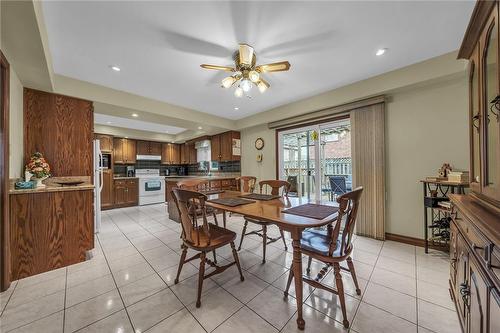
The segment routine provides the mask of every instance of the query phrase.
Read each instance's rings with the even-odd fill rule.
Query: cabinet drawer
[[[131,186],[137,185],[138,181],[137,183],[137,179],[132,179],[134,180],[126,180],[127,185],[133,185]]]
[[[125,180],[114,180],[114,185],[117,186],[125,186],[126,182]]]
[[[457,210],[453,219],[464,235],[465,238],[477,256],[482,259],[486,264],[491,262],[492,243],[487,240],[474,226],[461,212]]]

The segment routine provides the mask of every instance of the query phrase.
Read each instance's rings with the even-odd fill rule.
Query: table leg
[[[293,263],[292,267],[294,275],[295,291],[296,295],[297,315],[297,325],[300,330],[304,330],[305,326],[305,322],[303,318],[303,313],[302,308],[303,304],[303,289],[302,266],[302,256],[300,244],[300,240],[302,232],[299,228],[296,230],[292,230],[291,234],[292,238],[293,254]]]

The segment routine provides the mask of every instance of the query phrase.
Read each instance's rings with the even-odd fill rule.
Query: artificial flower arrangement
[[[24,169],[34,175],[34,177],[37,182],[37,187],[43,186],[42,185],[41,181],[49,177],[50,175],[50,170],[51,170],[49,165],[43,156],[40,152],[36,152],[31,156],[30,160]]]

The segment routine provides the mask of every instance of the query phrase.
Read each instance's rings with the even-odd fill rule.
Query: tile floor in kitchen
[[[0,295],[0,332],[152,332],[218,332],[297,332],[295,299],[291,296],[285,301],[283,294],[291,257],[291,246],[285,251],[282,243],[276,242],[268,247],[267,264],[261,265],[261,241],[255,237],[246,238],[239,253],[246,281],[240,282],[235,266],[205,281],[201,308],[196,308],[194,303],[197,289],[197,266],[185,264],[179,285],[174,284],[180,249],[180,225],[168,219],[165,204],[117,209],[103,212],[103,226],[97,238],[93,260],[13,282],[9,290]],[[344,272],[348,318],[351,323],[350,332],[445,332],[456,333],[460,331],[458,320],[448,292],[448,260],[446,255],[435,251],[426,256],[421,248],[389,241],[383,242],[357,236],[354,242],[353,258],[362,290],[361,297],[355,294],[351,278]],[[338,298],[334,295],[304,286],[304,315],[306,322],[305,332],[347,332],[341,325],[342,317]],[[243,221],[239,215],[228,218],[228,226],[240,235]],[[219,263],[231,258],[230,247],[218,251]],[[328,283],[333,283],[331,271],[323,280]],[[322,266],[315,261],[312,272],[316,272]]]

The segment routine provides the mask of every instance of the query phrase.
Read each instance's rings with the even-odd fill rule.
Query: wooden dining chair
[[[311,279],[308,275],[303,277],[303,281],[316,288],[322,289],[338,295],[340,301],[343,318],[343,324],[345,328],[349,328],[349,322],[347,318],[344,290],[342,279],[341,270],[349,271],[355,284],[357,294],[362,295],[360,290],[351,256],[350,255],[353,249],[352,242],[352,238],[360,199],[363,191],[363,187],[359,187],[354,190],[338,197],[337,201],[339,204],[338,216],[334,225],[330,224],[326,230],[316,230],[318,229],[307,230],[303,232],[300,245],[302,250],[302,254],[309,256],[308,267],[309,272],[312,259],[313,258],[326,264],[317,275],[315,279]],[[331,266],[333,266],[336,284],[336,290],[330,287],[325,285],[320,282]],[[302,274],[301,271],[295,269],[292,262],[289,274],[286,290],[284,293],[286,298],[293,278],[295,274]],[[342,220],[346,220],[344,228],[341,233]],[[340,265],[345,260],[347,264],[347,268]]]
[[[243,229],[238,250],[240,250],[243,242],[244,236],[253,234],[257,235],[263,239],[263,258],[262,263],[266,263],[266,246],[281,239],[283,241],[285,248],[285,252],[287,248],[283,230],[280,227],[280,237],[276,237],[274,238],[267,236],[267,226],[274,224],[267,221],[264,221],[244,216],[244,220],[245,220]],[[290,183],[286,181],[280,180],[264,180],[259,182],[259,189],[261,194],[267,194],[267,191],[270,187],[271,191],[270,195],[279,195],[287,197],[290,187]],[[249,222],[260,225],[262,229],[252,231],[247,233],[246,231]]]
[[[254,193],[257,178],[253,176],[242,176],[236,178],[236,185],[237,191]]]
[[[235,248],[234,241],[237,233],[208,222],[206,216],[206,207],[205,202],[208,198],[203,194],[197,191],[185,190],[174,187],[173,192],[174,200],[178,209],[181,220],[182,232],[181,237],[183,241],[182,248],[182,252],[176,277],[173,283],[177,284],[184,264],[198,258],[200,259],[196,307],[201,307],[201,295],[204,280],[216,274],[221,273],[231,266],[236,264],[240,275],[240,281],[244,280],[237,252]],[[230,244],[232,251],[234,261],[223,266],[219,266],[206,257],[206,253]],[[197,205],[201,212],[201,225],[198,224],[198,216],[191,214],[190,209],[193,205]],[[190,258],[186,259],[188,247],[198,253]],[[205,263],[216,269],[205,276]]]

